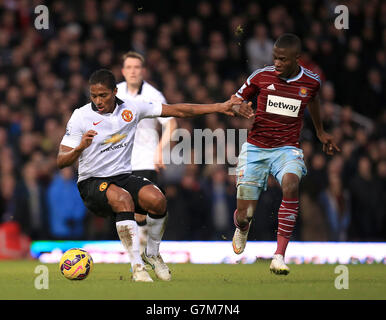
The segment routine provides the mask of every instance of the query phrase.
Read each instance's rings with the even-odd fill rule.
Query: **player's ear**
[[[117,88],[116,86],[113,90],[113,94],[116,95],[117,93]]]
[[[296,54],[296,57],[295,58],[298,65],[301,57],[301,54],[300,53]]]

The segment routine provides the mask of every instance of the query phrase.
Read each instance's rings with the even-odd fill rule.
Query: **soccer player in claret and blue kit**
[[[234,252],[239,255],[244,251],[252,218],[260,195],[267,187],[268,176],[272,175],[281,186],[283,197],[278,213],[277,246],[270,265],[271,273],[287,275],[290,271],[284,260],[286,249],[297,219],[299,208],[299,184],[302,177],[307,172],[303,159],[303,153],[300,148],[299,137],[301,131],[305,109],[308,107],[318,138],[323,146],[323,151],[330,155],[339,150],[331,135],[324,131],[320,113],[320,106],[318,93],[321,85],[320,76],[298,64],[301,53],[301,41],[295,34],[284,34],[276,40],[273,50],[273,59],[274,65],[259,69],[251,74],[235,95],[247,101],[251,101],[257,97],[257,107],[254,121],[246,142],[240,152],[236,171],[237,177],[237,208],[234,214],[234,221],[236,228],[232,243]]]

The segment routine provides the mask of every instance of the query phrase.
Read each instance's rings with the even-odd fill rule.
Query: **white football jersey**
[[[154,159],[157,148],[160,138],[160,136],[157,131],[157,126],[158,122],[163,126],[173,118],[167,117],[169,118],[159,118],[145,119],[139,122],[135,136],[131,160],[132,170],[155,170]],[[117,97],[123,100],[129,99],[133,99],[137,101],[147,101],[160,102],[166,105],[166,100],[162,93],[144,80],[138,92],[134,95],[130,94],[127,89],[127,83],[124,81],[117,84],[118,91],[117,93]]]
[[[112,113],[100,114],[93,103],[89,103],[74,111],[67,125],[66,132],[60,144],[73,148],[77,147],[80,143],[83,134],[89,130],[95,130],[98,134],[94,137],[90,146],[83,151],[79,159],[79,170],[78,182],[86,179],[90,177],[104,177],[115,176],[124,173],[129,173],[132,171],[131,162],[132,151],[136,129],[139,121],[144,118],[148,118],[159,117],[162,112],[162,104],[159,102],[148,102],[136,100],[128,100],[122,101],[118,98],[116,107]]]

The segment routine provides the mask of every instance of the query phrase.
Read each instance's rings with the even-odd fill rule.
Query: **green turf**
[[[386,299],[386,265],[379,264],[361,265],[348,265],[349,275],[349,289],[337,290],[334,285],[337,276],[334,272],[336,265],[290,265],[291,273],[287,276],[277,276],[270,273],[268,262],[232,265],[228,264],[214,265],[182,264],[170,264],[173,277],[172,282],[164,282],[157,280],[153,283],[133,283],[130,279],[128,264],[94,264],[94,269],[87,280],[77,281],[66,280],[60,273],[57,264],[47,264],[49,271],[49,290],[37,290],[34,285],[35,278],[39,275],[34,273],[36,267],[42,263],[35,261],[0,261],[0,300],[15,299],[21,300],[30,299],[88,299],[116,300],[120,299],[159,300],[205,300],[209,299],[234,300],[289,299]]]

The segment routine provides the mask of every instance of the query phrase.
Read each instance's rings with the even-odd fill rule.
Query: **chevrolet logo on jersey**
[[[117,134],[119,133],[112,135],[110,138],[106,139],[103,141],[103,145],[110,143],[114,144],[117,143],[123,139],[128,135],[126,134]]]
[[[128,144],[128,142],[116,144],[119,142],[127,136],[127,134],[114,134],[109,138],[105,140],[104,139],[103,145],[107,144],[112,143],[112,145],[100,151],[103,153],[109,151],[117,150],[126,147]]]

